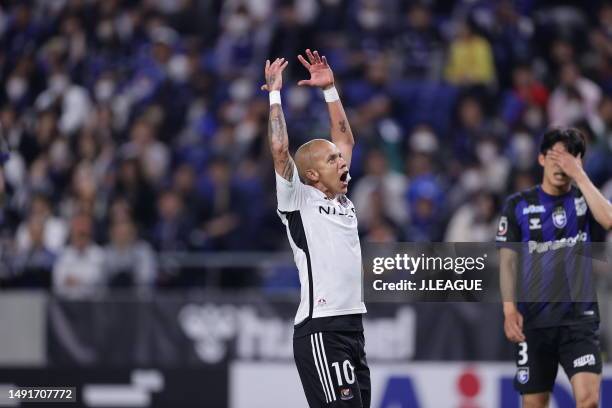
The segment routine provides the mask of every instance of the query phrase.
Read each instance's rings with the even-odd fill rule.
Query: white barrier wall
[[[0,291],[0,366],[42,366],[46,364],[46,317],[47,293],[29,290],[27,291]]]

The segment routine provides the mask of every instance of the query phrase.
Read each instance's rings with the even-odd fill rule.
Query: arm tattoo
[[[289,156],[287,161],[286,159],[282,174],[281,174],[284,179],[288,180],[292,180],[294,171],[294,163],[293,161]]]
[[[270,88],[272,85],[275,81],[276,75],[272,74],[266,78],[266,79],[267,84]]]
[[[285,122],[284,114],[280,105],[273,105],[270,110],[268,133],[269,142],[277,171],[280,166],[283,169],[279,172],[284,179],[291,180],[293,176],[294,168],[293,160],[291,158],[288,152],[288,135]]]
[[[269,123],[269,137],[271,142],[276,143],[283,145],[287,144],[288,139],[283,114],[281,109],[279,112],[275,114],[271,113]]]
[[[347,128],[346,125],[346,120],[342,120],[339,122],[340,130],[342,133],[346,133]]]

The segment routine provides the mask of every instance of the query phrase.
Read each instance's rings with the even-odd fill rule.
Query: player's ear
[[[308,169],[307,171],[306,169],[305,175],[307,179],[308,180],[315,183],[319,181],[319,174],[316,170],[312,169]]]
[[[538,156],[538,162],[543,168],[545,165],[545,155],[541,153]]]

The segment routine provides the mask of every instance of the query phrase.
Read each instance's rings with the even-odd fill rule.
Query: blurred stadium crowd
[[[259,90],[266,58],[285,57],[291,61],[282,93],[292,150],[310,138],[327,136],[328,113],[319,91],[295,86],[308,75],[294,57],[306,48],[319,49],[330,62],[357,141],[351,172],[350,196],[358,211],[362,238],[372,241],[492,241],[502,198],[540,181],[536,159],[540,133],[549,125],[574,125],[584,129],[590,140],[584,164],[593,181],[612,198],[612,5],[597,1],[576,2],[521,0],[404,1],[398,0],[14,0],[0,5],[0,126],[3,148],[12,150],[0,176],[0,286],[51,286],[60,292],[86,294],[96,285],[172,286],[184,280],[158,266],[156,254],[179,251],[274,251],[286,248],[286,236],[276,216],[273,170],[266,143],[268,96]],[[241,280],[229,280],[228,285],[239,285]]]

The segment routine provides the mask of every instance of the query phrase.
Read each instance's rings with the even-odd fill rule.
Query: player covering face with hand
[[[570,380],[578,408],[594,408],[598,406],[602,367],[599,343],[599,312],[593,289],[592,261],[571,248],[592,242],[593,233],[598,229],[610,230],[612,226],[612,206],[593,184],[581,166],[585,151],[585,138],[579,130],[572,128],[557,128],[544,133],[538,160],[543,169],[542,183],[528,190],[517,193],[507,199],[499,225],[496,241],[500,249],[500,274],[505,319],[504,328],[507,338],[516,344],[517,369],[514,387],[522,394],[523,408],[543,408],[547,406],[560,363]]]
[[[269,92],[270,106],[268,137],[276,174],[277,212],[286,229],[301,283],[301,300],[295,318],[293,346],[295,361],[309,407],[370,407],[370,376],[365,355],[362,316],[366,311],[362,296],[361,255],[355,207],[346,196],[349,179],[349,171],[354,141],[351,129],[334,83],[333,73],[325,57],[306,49],[306,58],[300,55],[298,59],[310,74],[310,79],[299,81],[298,85],[322,88],[329,112],[331,140],[314,139],[297,148],[294,160],[289,153],[289,140],[281,103],[282,73],[289,63],[283,58],[265,62],[265,84],[261,89]]]

